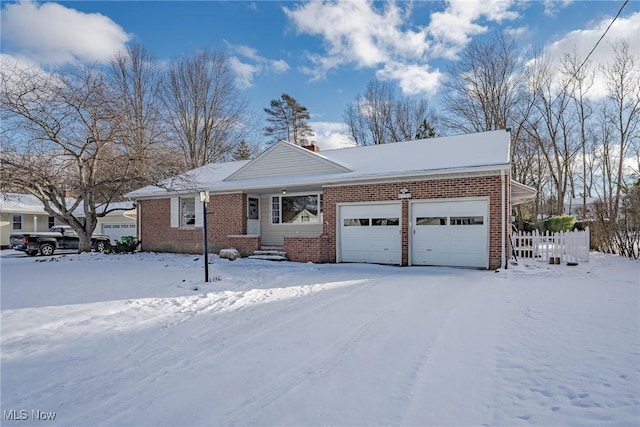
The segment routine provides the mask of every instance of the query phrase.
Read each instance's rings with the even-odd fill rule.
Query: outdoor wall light
[[[282,189],[282,194],[285,195],[287,194],[287,189],[285,188]]]

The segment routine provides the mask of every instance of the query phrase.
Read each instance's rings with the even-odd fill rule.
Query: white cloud
[[[559,10],[568,6],[574,2],[574,0],[544,0],[544,11],[545,15],[550,16],[554,16]]]
[[[444,77],[440,70],[430,71],[428,65],[387,63],[381,70],[376,71],[376,76],[382,80],[396,80],[404,94],[410,95],[429,94],[435,94],[437,91]]]
[[[314,131],[316,144],[320,147],[321,151],[325,150],[350,147],[355,146],[355,142],[348,136],[348,131],[344,123],[332,122],[308,122]]]
[[[230,58],[231,65],[238,77],[238,85],[241,89],[245,89],[251,87],[255,76],[259,74],[274,73],[279,74],[287,72],[290,68],[287,62],[283,60],[274,60],[263,57],[259,55],[256,49],[245,45],[234,45],[227,42],[227,46],[230,50],[243,58],[244,62],[237,55]]]
[[[20,56],[4,53],[0,53],[0,65],[3,69],[7,69],[14,68],[21,70],[32,70],[38,73],[44,73],[40,65],[30,59],[26,57]]]
[[[486,25],[481,25],[477,22],[482,20],[500,23],[507,20],[513,20],[519,17],[519,14],[511,9],[515,3],[511,0],[450,0],[444,11],[432,13],[430,23],[427,28],[429,35],[433,38],[434,42],[432,49],[433,54],[451,59],[455,58],[461,49],[465,47],[472,37],[484,33],[489,29]]]
[[[1,16],[2,36],[5,51],[26,57],[43,64],[58,65],[77,62],[107,62],[117,50],[123,50],[130,37],[120,26],[107,17],[100,14],[88,14],[53,3],[38,4],[28,0],[16,3],[8,4],[3,7]]]
[[[625,40],[629,45],[629,51],[637,55],[640,51],[640,11],[626,17],[619,17],[593,53],[589,60],[595,71],[595,81],[590,93],[593,97],[601,97],[605,95],[606,90],[604,76],[599,68],[612,61],[614,57],[614,52],[611,45]],[[578,58],[586,58],[588,54],[611,22],[613,17],[606,17],[594,23],[588,28],[567,33],[563,38],[545,47],[544,55],[557,65],[568,52],[575,53]]]
[[[283,73],[289,70],[289,66],[287,62],[283,60],[268,60],[269,68],[270,69],[277,73]]]
[[[395,57],[414,57],[423,55],[427,48],[425,37],[422,31],[403,30],[405,12],[392,2],[385,3],[385,9],[380,11],[375,8],[372,2],[343,0],[333,3],[311,2],[293,9],[284,8],[284,13],[293,21],[300,32],[320,36],[325,40],[327,52],[321,57],[315,57],[314,61],[326,71],[345,63],[354,63],[359,67],[374,67]]]
[[[321,37],[325,46],[323,54],[308,55],[313,67],[305,66],[300,69],[315,79],[325,78],[327,72],[346,64],[353,64],[357,67],[377,69],[377,78],[395,80],[406,94],[433,94],[441,81],[441,72],[429,69],[429,60],[438,57],[454,58],[473,36],[487,30],[476,21],[489,21],[498,22],[519,17],[512,9],[513,0],[497,0],[449,1],[444,11],[431,13],[431,23],[426,27],[411,26],[412,3],[385,2],[382,9],[375,7],[381,4],[367,1],[339,0],[335,2],[314,1],[290,8],[283,8],[284,13],[290,18],[299,32]]]
[[[233,69],[236,75],[236,84],[240,89],[244,89],[248,88],[252,86],[253,82],[254,75],[260,72],[260,68],[254,65],[246,63],[241,62],[237,57],[230,57],[229,60],[231,68]]]
[[[23,72],[31,74],[44,76],[47,74],[38,64],[27,58],[4,53],[0,53],[0,69],[7,75],[8,79],[7,83],[12,90],[16,84],[20,83],[21,78],[20,74]]]
[[[509,27],[504,30],[504,33],[512,37],[517,38],[521,37],[529,33],[531,29],[527,26],[523,26],[521,27],[517,27],[515,28]]]

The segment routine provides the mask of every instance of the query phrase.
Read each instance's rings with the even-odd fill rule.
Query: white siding
[[[308,175],[337,173],[340,172],[348,172],[349,169],[319,156],[314,153],[303,148],[286,143],[279,143],[263,154],[230,176],[225,181],[252,179],[279,176]]]
[[[170,225],[173,229],[179,227],[179,198],[173,196],[170,200]]]
[[[322,224],[307,224],[303,225],[289,224],[271,224],[271,199],[272,195],[263,195],[260,200],[261,236],[261,243],[265,246],[282,246],[284,243],[284,236],[295,237],[319,237],[322,233]]]
[[[201,202],[200,201],[199,197],[195,197],[195,226],[198,227],[203,227],[203,203]]]
[[[2,213],[0,216],[0,246],[7,246],[9,243],[10,234],[14,232],[48,231],[48,215],[21,214],[7,213]],[[22,215],[22,230],[12,230],[12,219],[13,215]],[[37,224],[37,229],[32,228],[36,222]]]

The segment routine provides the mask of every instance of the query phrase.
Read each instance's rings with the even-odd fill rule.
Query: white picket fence
[[[588,226],[584,231],[573,231],[552,233],[546,232],[543,235],[536,231],[528,233],[524,232],[512,233],[511,237],[512,253],[518,258],[528,258],[546,261],[553,257],[565,262],[589,262],[590,235]]]

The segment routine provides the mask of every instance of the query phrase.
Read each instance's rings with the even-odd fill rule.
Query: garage
[[[410,239],[410,246],[411,250],[410,261],[412,265],[452,266],[488,268],[488,200],[458,200],[419,202],[411,202],[410,207],[410,213],[412,228]]]
[[[111,222],[109,223],[102,223],[101,228],[101,233],[109,236],[112,243],[113,243],[117,240],[121,240],[122,237],[127,236],[136,236],[136,222]]]
[[[401,203],[385,203],[383,204],[371,204],[343,205],[339,207],[339,253],[341,262],[351,262],[389,264],[400,265],[402,257],[401,250]]]

